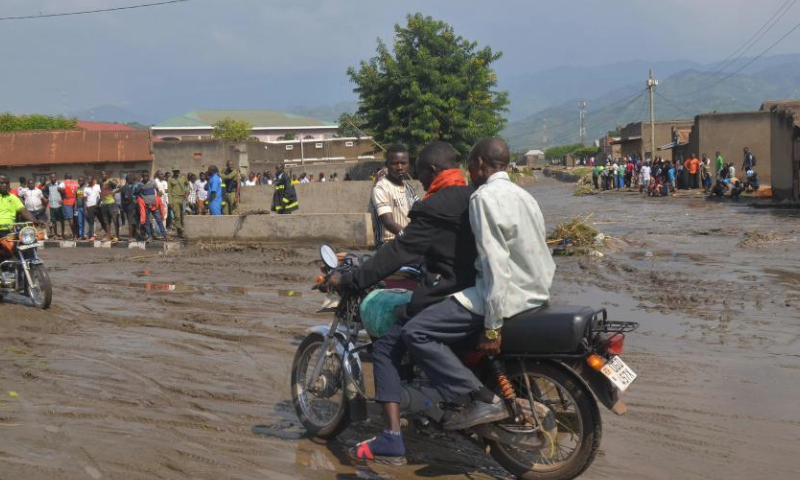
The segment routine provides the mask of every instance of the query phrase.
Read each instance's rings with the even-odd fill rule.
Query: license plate
[[[43,246],[43,242],[37,242],[33,244],[23,245],[21,245],[17,246],[18,250],[25,250],[33,248],[38,248]]]
[[[621,360],[621,358],[617,356],[613,356],[600,370],[620,391],[624,392],[634,381],[637,377],[637,374]]]

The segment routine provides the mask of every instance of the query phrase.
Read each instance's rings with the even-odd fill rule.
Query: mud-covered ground
[[[410,465],[400,468],[355,468],[346,456],[347,447],[377,430],[379,421],[349,429],[340,440],[322,444],[303,438],[290,402],[289,371],[295,347],[309,325],[329,322],[329,316],[315,313],[322,297],[307,290],[317,270],[314,248],[243,247],[235,250],[194,246],[168,256],[142,252],[72,249],[42,251],[55,285],[53,308],[43,313],[9,299],[0,304],[0,479],[202,479],[503,478],[503,471],[467,441],[435,431],[407,431]],[[601,453],[583,479],[787,479],[800,477],[800,213],[763,210],[697,198],[645,199],[630,193],[578,198],[571,196],[572,186],[544,178],[531,190],[539,201],[550,227],[572,216],[593,213],[588,222],[612,237],[603,258],[558,258],[554,302],[607,307],[615,319],[641,321],[641,329],[628,337],[624,358],[640,376],[625,398],[630,411],[622,418],[605,411]]]

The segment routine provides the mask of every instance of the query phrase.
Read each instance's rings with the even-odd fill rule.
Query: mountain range
[[[751,58],[743,58],[733,62],[718,62],[703,64],[687,60],[675,60],[650,62],[638,60],[593,66],[566,66],[536,71],[522,71],[501,77],[499,88],[509,92],[510,104],[507,116],[509,121],[502,134],[514,149],[542,148],[579,141],[578,100],[585,100],[587,104],[586,125],[586,143],[620,126],[648,118],[647,95],[638,95],[644,90],[649,68],[661,82],[656,90],[655,105],[657,118],[690,118],[699,113],[719,111],[755,110],[765,99],[800,98],[800,53],[760,58],[750,64]],[[70,114],[81,119],[129,123],[154,124],[164,119],[115,105],[105,105]],[[289,112],[335,123],[341,113],[353,113],[357,108],[357,101],[343,101],[332,105],[284,107]],[[735,76],[724,78],[744,66]],[[175,110],[174,115],[185,113]]]

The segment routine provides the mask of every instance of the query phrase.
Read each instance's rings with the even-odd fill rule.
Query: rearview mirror
[[[334,269],[338,266],[339,262],[336,253],[333,248],[328,245],[322,245],[320,248],[320,256],[324,264],[330,269]]]

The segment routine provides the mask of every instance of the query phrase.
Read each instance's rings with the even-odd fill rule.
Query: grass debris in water
[[[570,221],[565,223],[559,224],[548,237],[547,242],[550,246],[556,247],[560,254],[568,255],[577,254],[587,254],[596,248],[595,239],[601,233],[586,223],[592,215],[590,214],[584,218],[576,217]],[[559,248],[566,243],[565,248]]]
[[[594,187],[593,179],[591,172],[581,177],[578,181],[574,189],[573,194],[576,196],[595,195],[599,193]]]

